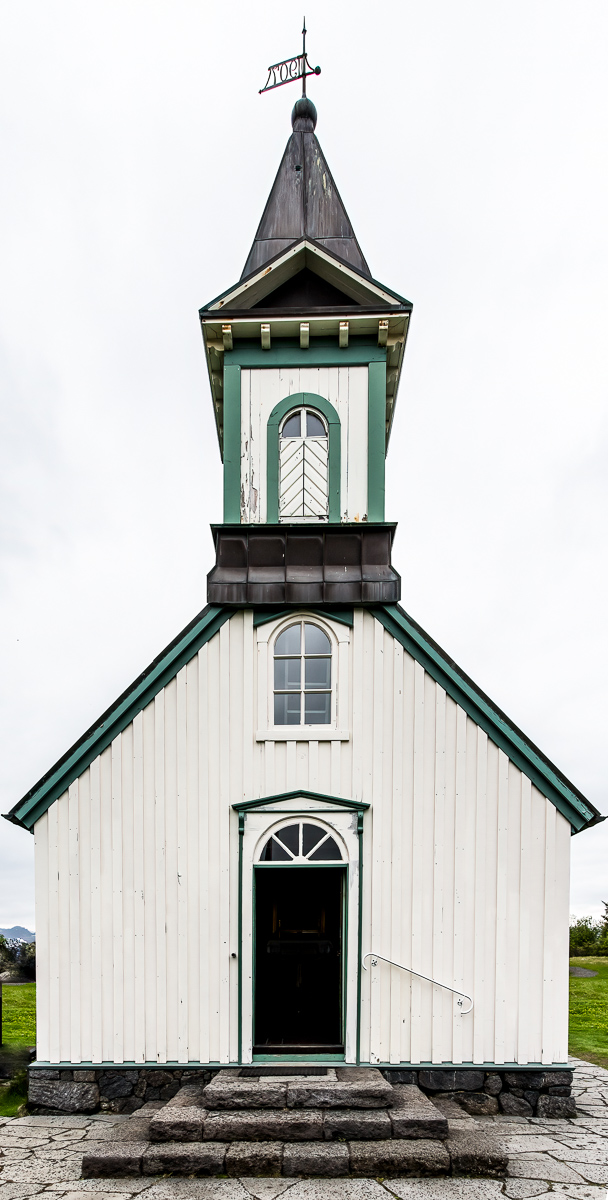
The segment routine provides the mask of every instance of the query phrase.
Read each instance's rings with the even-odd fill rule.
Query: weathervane
[[[267,82],[264,88],[259,90],[259,94],[302,78],[303,96],[306,96],[306,78],[310,75],[318,75],[322,72],[319,66],[312,68],[308,60],[306,52],[306,29],[304,17],[302,34],[303,42],[302,53],[298,55],[273,65],[269,66]]]

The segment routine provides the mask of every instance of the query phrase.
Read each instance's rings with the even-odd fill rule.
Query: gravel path
[[[575,1069],[573,1088],[580,1116],[569,1120],[498,1116],[477,1118],[462,1115],[449,1120],[450,1128],[472,1131],[476,1128],[491,1130],[510,1152],[508,1172],[505,1181],[462,1179],[392,1179],[382,1183],[364,1179],[307,1180],[138,1178],[115,1180],[84,1180],[80,1178],[84,1143],[97,1139],[100,1125],[117,1125],[126,1118],[118,1115],[0,1118],[0,1200],[25,1200],[30,1197],[48,1196],[70,1200],[128,1200],[145,1192],[145,1200],[274,1200],[289,1190],[289,1200],[403,1200],[497,1200],[501,1195],[516,1200],[551,1194],[578,1200],[608,1200],[608,1071],[577,1059],[569,1060]]]

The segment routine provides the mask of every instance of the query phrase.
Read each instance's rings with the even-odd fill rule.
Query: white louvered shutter
[[[328,438],[313,437],[280,438],[279,520],[328,519]]]

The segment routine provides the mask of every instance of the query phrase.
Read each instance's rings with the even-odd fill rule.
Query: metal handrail
[[[473,1005],[473,998],[462,991],[443,984],[412,969],[397,963],[374,952],[368,952],[363,956],[362,965],[364,970],[368,970],[365,961],[368,957],[372,959],[372,966],[376,966],[379,960],[388,963],[388,964],[408,972],[413,975],[443,989],[451,992],[470,1001],[470,1007],[462,1011],[460,1015],[466,1015],[472,1011]],[[461,997],[457,1002],[462,1010],[463,1000]]]

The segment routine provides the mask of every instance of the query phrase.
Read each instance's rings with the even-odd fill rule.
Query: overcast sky
[[[393,557],[402,575],[402,604],[601,810],[608,813],[607,752],[608,159],[608,7],[605,0],[468,0],[401,0],[393,6],[306,0],[310,58],[323,72],[309,87],[319,113],[317,132],[373,275],[413,301],[414,310],[387,464],[387,518],[400,521]],[[197,310],[239,277],[289,132],[296,85],[259,97],[268,64],[299,50],[301,3],[190,0],[0,1],[0,393],[1,710],[0,811],[6,812],[202,607],[213,552],[208,523],[221,520],[221,473]],[[34,925],[31,835],[0,821],[0,926]],[[599,914],[608,893],[608,822],[573,839],[572,912]]]

